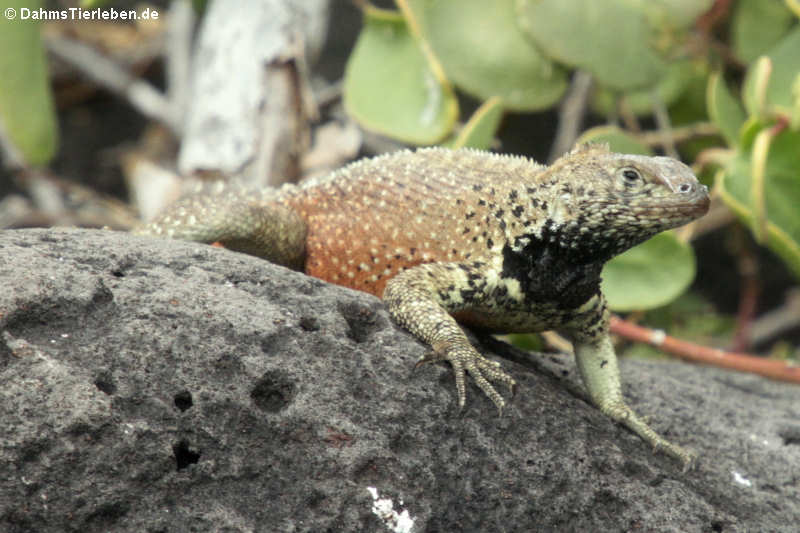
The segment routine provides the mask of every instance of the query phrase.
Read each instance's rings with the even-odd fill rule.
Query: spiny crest
[[[566,180],[568,175],[568,181],[597,181],[598,176],[597,174],[598,166],[611,155],[613,155],[607,143],[579,143],[572,148],[572,150],[564,154],[551,164],[547,172],[548,174],[558,176],[563,174],[562,180]]]
[[[410,150],[406,149],[395,152],[383,154],[370,158],[363,158],[348,164],[325,175],[302,181],[299,185],[304,189],[312,188],[317,186],[326,184],[339,179],[348,179],[354,176],[360,176],[368,173],[362,172],[365,166],[381,168],[387,163],[396,158],[400,158],[414,153]]]
[[[389,154],[389,157],[397,156],[398,160],[412,158],[422,162],[426,160],[436,160],[450,162],[455,166],[465,163],[469,166],[476,166],[495,171],[512,171],[524,167],[539,169],[544,167],[524,156],[496,153],[469,147],[454,149],[441,147],[418,148],[415,152],[406,151]]]
[[[584,143],[577,143],[565,156],[571,157],[574,156],[581,156],[588,157],[610,153],[610,148],[608,142],[588,142]]]
[[[462,148],[455,150],[438,147],[418,149],[415,155],[426,159],[432,156],[441,160],[451,162],[454,167],[463,166],[475,171],[480,170],[487,173],[486,180],[491,181],[494,173],[508,175],[523,172],[540,173],[545,167],[526,157],[512,154],[501,154],[473,148]]]
[[[412,162],[424,165],[425,160],[437,160],[451,163],[454,167],[462,164],[481,167],[487,171],[510,173],[522,171],[538,173],[546,167],[524,156],[501,154],[470,148],[462,148],[455,150],[442,147],[425,147],[413,151],[408,149],[380,155],[372,158],[365,158],[351,163],[322,177],[304,181],[300,184],[300,188],[310,188],[326,184],[339,179],[375,179],[374,169],[389,169],[395,165]]]
[[[468,154],[472,160],[480,160],[486,163],[488,168],[495,171],[503,171],[507,173],[523,170],[532,170],[537,173],[546,167],[527,157],[513,154],[500,154],[472,148],[462,148],[451,153],[457,158],[462,154]]]

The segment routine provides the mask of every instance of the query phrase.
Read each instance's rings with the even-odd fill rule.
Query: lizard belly
[[[467,309],[453,313],[454,318],[462,324],[493,333],[530,333],[548,330],[557,329],[572,318],[573,313],[548,305],[538,305],[529,309],[523,310],[505,310],[499,313],[483,309]]]

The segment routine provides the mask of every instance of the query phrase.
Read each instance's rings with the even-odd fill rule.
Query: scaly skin
[[[382,297],[394,319],[434,350],[423,361],[447,360],[453,365],[460,407],[465,404],[467,373],[501,410],[506,402],[491,382],[515,386],[514,378],[475,350],[456,321],[496,332],[529,332],[557,329],[574,343],[578,367],[592,401],[604,412],[657,448],[689,465],[693,455],[656,434],[623,401],[616,358],[608,333],[608,311],[600,287],[600,274],[605,261],[663,230],[683,225],[705,213],[710,205],[706,187],[700,185],[688,167],[670,158],[616,154],[599,145],[580,146],[547,168],[523,158],[467,150],[421,149],[356,162],[320,180],[259,192],[227,189],[182,200],[136,233],[222,244],[303,271],[312,276]]]

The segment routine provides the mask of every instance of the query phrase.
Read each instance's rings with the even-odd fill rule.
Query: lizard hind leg
[[[305,256],[306,224],[299,214],[290,207],[275,201],[270,201],[262,194],[242,188],[234,188],[227,185],[220,191],[190,196],[173,204],[151,221],[133,230],[133,234],[158,236],[210,244],[217,242],[230,249],[264,258],[274,263],[298,270],[302,270]]]

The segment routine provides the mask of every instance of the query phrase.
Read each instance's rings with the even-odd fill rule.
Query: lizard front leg
[[[476,264],[430,263],[414,267],[393,277],[386,285],[383,298],[392,317],[401,325],[432,348],[433,354],[422,358],[420,362],[446,360],[450,362],[454,370],[459,407],[463,408],[466,396],[465,374],[467,372],[501,411],[506,402],[489,380],[503,382],[513,389],[516,383],[511,376],[504,372],[498,363],[485,358],[471,345],[464,332],[450,314],[468,307],[473,299],[480,299],[486,291],[485,277],[478,274]]]
[[[694,459],[694,454],[668,441],[657,433],[625,403],[621,391],[620,375],[616,355],[609,336],[608,327],[608,312],[603,294],[597,294],[579,309],[578,318],[565,326],[564,332],[573,342],[577,366],[592,402],[605,414],[628,428],[652,445],[655,451],[660,450],[682,462],[685,470],[690,467]]]

